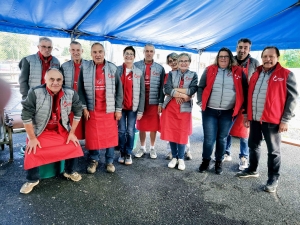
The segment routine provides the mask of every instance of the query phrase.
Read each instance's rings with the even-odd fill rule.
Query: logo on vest
[[[154,76],[159,76],[159,73],[155,71],[153,71],[152,74]]]
[[[134,77],[137,78],[141,78],[141,76],[134,74]]]
[[[279,81],[284,81],[284,78],[279,78],[275,75],[273,78],[273,81],[276,81],[274,82]]]
[[[241,76],[236,74],[234,74],[235,79],[241,79]]]
[[[188,81],[194,79],[189,77],[188,77],[184,77],[186,78],[184,79]]]
[[[111,74],[108,74],[108,77],[112,79],[113,78],[115,78],[115,76]]]
[[[72,103],[70,101],[69,104],[66,100],[63,102],[63,107],[66,108],[64,107],[72,106]]]
[[[51,63],[50,67],[52,67],[59,68],[59,64],[53,63]]]

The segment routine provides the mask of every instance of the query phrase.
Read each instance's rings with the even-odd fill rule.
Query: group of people
[[[239,177],[258,177],[257,171],[260,153],[260,146],[263,134],[268,148],[268,179],[265,190],[271,192],[275,192],[278,182],[280,163],[280,133],[288,129],[288,121],[292,118],[298,93],[294,74],[280,66],[278,48],[271,46],[265,48],[262,53],[263,66],[250,56],[251,41],[247,39],[238,40],[236,57],[227,47],[220,49],[213,65],[207,67],[201,77],[199,83],[197,73],[189,70],[192,57],[186,53],[172,53],[167,56],[167,62],[172,70],[166,74],[164,68],[153,60],[156,48],[151,44],[144,45],[144,59],[134,63],[136,51],[131,45],[123,49],[124,63],[118,67],[105,59],[105,50],[102,44],[97,42],[91,46],[92,60],[88,61],[81,58],[83,51],[80,42],[72,41],[69,49],[72,59],[62,64],[51,54],[53,46],[51,39],[44,37],[39,39],[38,52],[22,59],[19,65],[21,72],[19,80],[22,97],[22,118],[27,135],[24,166],[27,171],[27,181],[21,188],[20,193],[29,194],[39,182],[39,166],[65,159],[65,171],[62,176],[77,182],[83,178],[76,170],[76,159],[84,154],[77,139],[85,139],[85,147],[88,151],[87,173],[92,174],[96,172],[101,149],[105,151],[106,171],[112,174],[115,170],[114,161],[115,146],[119,146],[120,154],[118,162],[127,165],[132,165],[132,152],[134,143],[135,129],[139,129],[140,147],[135,154],[136,159],[147,153],[146,142],[146,132],[150,132],[150,158],[157,159],[155,144],[157,132],[161,133],[161,139],[167,141],[171,151],[167,153],[169,168],[185,169],[184,157],[191,159],[189,137],[192,133],[192,117],[193,97],[197,95],[197,105],[201,106],[204,136],[202,160],[199,170],[202,173],[208,170],[215,145],[215,174],[222,174],[222,161],[230,159],[231,135],[240,137],[241,148]],[[250,163],[248,168],[248,157]],[[250,135],[248,139],[250,125]]]

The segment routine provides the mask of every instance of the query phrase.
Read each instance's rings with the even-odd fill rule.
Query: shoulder
[[[116,70],[117,68],[117,66],[113,63],[109,61],[106,61],[106,65],[110,68]]]
[[[68,60],[70,61],[65,62],[60,66],[64,67],[69,66],[72,62],[72,60]]]

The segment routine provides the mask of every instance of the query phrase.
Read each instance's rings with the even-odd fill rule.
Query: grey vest
[[[26,99],[22,101],[23,108],[22,115],[23,122],[26,124],[32,122],[34,129],[35,135],[38,136],[43,132],[47,125],[51,116],[52,108],[52,103],[53,99],[44,86],[40,86],[33,89],[31,89]],[[61,121],[62,125],[66,130],[70,131],[69,120],[69,116],[71,112],[72,106],[72,101],[75,90],[67,88],[63,88],[64,94],[60,101],[61,111]],[[28,106],[30,106],[30,102],[35,102],[36,107],[35,108],[34,118],[32,120],[31,118],[27,120],[23,119],[26,113],[23,109],[28,109]],[[80,118],[75,117],[79,120]]]
[[[248,59],[250,59],[250,63],[248,69],[248,82],[249,82],[252,75],[256,70],[256,68],[260,65],[257,59],[252,58],[250,54],[249,53],[245,60],[240,66],[244,68],[247,68]],[[236,61],[237,60],[237,56],[235,56]]]
[[[30,65],[29,78],[28,82],[29,88],[32,88],[41,85],[42,73],[42,62],[38,54],[32,54],[34,55],[27,56],[26,59]],[[60,67],[60,63],[57,58],[56,59],[53,55],[52,58],[50,62],[50,68],[55,68],[59,69]]]
[[[75,71],[74,62],[75,61],[71,60],[66,62],[61,65],[61,70],[64,76],[64,80],[65,86],[72,88],[73,88],[74,80]],[[88,62],[87,60],[82,59],[81,64],[81,65]]]
[[[132,110],[133,112],[137,111],[140,103],[140,101],[144,101],[145,100],[140,100],[141,84],[141,79],[144,79],[143,75],[141,70],[134,65],[133,64],[132,73],[133,71],[133,76],[132,80],[133,84],[133,91],[132,95],[133,99],[133,105]],[[117,74],[121,79],[121,77],[123,74],[123,66],[121,65],[122,66],[118,66],[117,70]]]
[[[160,65],[154,62],[153,63],[151,66],[150,86],[149,100],[149,104],[152,104],[157,105],[160,103],[161,93],[163,85],[163,79],[161,79],[162,74],[165,75],[164,72],[164,68]],[[144,60],[142,60],[135,63],[133,64],[137,67],[142,71],[144,76],[145,76],[145,70],[146,68]]]
[[[106,95],[106,112],[109,113],[122,110],[122,108],[116,108],[115,103],[116,87],[115,89],[116,83],[116,75],[117,67],[112,63],[108,61],[105,61],[105,64],[103,68],[104,70],[105,75]],[[88,110],[92,110],[93,112],[95,105],[95,80],[96,66],[92,60],[91,60],[86,63],[82,64],[81,69],[83,77],[84,88],[86,96],[86,106]]]
[[[271,73],[271,71],[269,71],[266,73],[263,72],[263,70],[260,74],[255,86],[252,97],[252,104],[253,120],[256,121],[260,121],[264,107],[265,102],[266,98],[266,94],[268,86],[268,81],[270,77]]]
[[[218,68],[218,70],[212,89],[210,97],[208,101],[207,106],[208,107],[216,109],[221,109],[226,110],[233,109],[235,104],[236,98],[236,93],[234,83],[232,78],[232,74],[231,70]]]
[[[172,82],[173,88],[178,88],[179,86],[182,74],[180,74],[182,73],[178,70],[174,71],[170,71],[169,76],[173,77],[172,78]],[[190,86],[191,82],[192,82],[196,72],[188,71],[182,76],[184,76],[184,80],[183,87],[181,88],[188,89]],[[191,99],[190,101],[182,103],[180,106],[180,112],[191,112],[192,110],[193,102]],[[167,95],[163,103],[162,108],[166,108],[168,104],[172,99],[172,95],[173,95],[175,91],[173,89],[171,96],[169,95]],[[192,95],[195,93],[190,93],[187,95]],[[197,82],[197,77],[196,79],[196,84]],[[197,89],[198,88],[194,89],[197,90]]]

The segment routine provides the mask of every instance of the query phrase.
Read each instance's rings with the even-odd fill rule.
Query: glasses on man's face
[[[219,59],[228,59],[230,57],[227,55],[225,56],[218,56]]]
[[[189,60],[179,60],[179,63],[189,63]]]
[[[177,62],[177,60],[175,59],[173,60],[168,60],[168,64],[171,64]]]
[[[54,47],[50,46],[39,46],[43,49],[47,49],[50,50]]]
[[[132,53],[125,52],[125,56],[134,56],[134,54]]]

